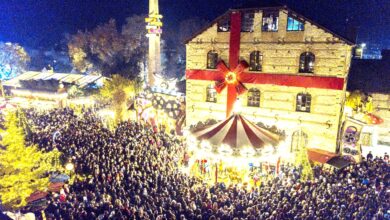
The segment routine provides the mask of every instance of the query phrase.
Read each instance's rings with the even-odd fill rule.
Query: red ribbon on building
[[[228,118],[230,115],[234,107],[234,104],[237,98],[237,96],[242,94],[247,90],[243,83],[240,81],[241,75],[248,66],[245,62],[240,62],[240,64],[236,66],[235,70],[230,70],[223,61],[221,61],[217,64],[217,68],[219,72],[223,74],[223,78],[216,83],[215,88],[218,93],[221,93],[223,89],[227,87],[227,104],[226,117]]]
[[[343,90],[344,86],[344,79],[335,77],[319,76],[309,75],[309,76],[281,74],[257,73],[243,72],[249,66],[244,62],[239,62],[240,39],[241,31],[241,13],[238,11],[232,11],[230,17],[230,28],[229,57],[229,69],[223,61],[220,61],[217,65],[217,70],[186,70],[186,79],[197,80],[209,80],[216,81],[216,89],[219,94],[227,86],[227,98],[226,117],[228,118],[232,112],[234,104],[238,96],[246,91],[245,87],[243,83],[262,84],[271,84],[275,85],[326,89]]]

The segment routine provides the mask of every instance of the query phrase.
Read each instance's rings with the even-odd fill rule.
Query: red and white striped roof
[[[235,114],[230,117],[224,121],[220,122],[216,124],[194,133],[194,136],[199,140],[205,140],[209,141],[213,145],[220,146],[223,144],[227,144],[233,149],[238,149],[245,146],[251,146],[256,149],[262,148],[267,145],[277,145],[279,141],[279,136],[273,133],[254,124],[246,119],[242,116],[238,114]]]

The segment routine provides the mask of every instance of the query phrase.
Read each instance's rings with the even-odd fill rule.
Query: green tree
[[[114,74],[118,74],[126,78],[133,80],[138,76],[141,70],[141,62],[145,59],[147,48],[147,40],[145,36],[146,32],[144,20],[145,16],[136,15],[126,19],[126,23],[122,28],[120,32],[117,28],[117,24],[113,18],[108,22],[98,26],[94,30],[84,32],[80,31],[76,34],[72,36],[68,44],[69,54],[73,64],[76,69],[81,72],[91,74],[101,74],[108,77]]]
[[[115,113],[115,118],[116,124],[122,120],[123,120],[124,114],[127,108],[127,103],[130,98],[134,98],[136,93],[139,91],[141,83],[140,80],[129,80],[121,76],[116,74],[111,78],[106,80],[103,86],[100,90],[100,95],[105,99],[109,100],[112,104],[113,109]]]
[[[300,167],[301,167],[301,180],[309,180],[313,179],[313,170],[311,165],[309,159],[306,146],[304,145],[300,146],[299,146],[295,154],[295,166]]]
[[[57,169],[59,154],[57,150],[47,153],[39,150],[37,146],[26,146],[25,142],[23,129],[19,125],[19,120],[15,112],[8,112],[6,118],[6,129],[2,133],[2,138],[0,152],[0,197],[5,207],[12,209],[17,209],[26,205],[26,199],[34,192],[38,190],[44,190],[48,187],[49,181],[47,173]]]
[[[348,95],[346,99],[345,105],[349,107],[358,112],[371,113],[373,112],[373,108],[372,97],[358,90],[355,90]]]

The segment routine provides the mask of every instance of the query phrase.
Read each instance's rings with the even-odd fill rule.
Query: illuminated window
[[[253,107],[260,107],[260,92],[259,90],[255,88],[251,88],[250,90],[249,88],[248,95],[248,100],[247,105]]]
[[[242,14],[242,22],[241,31],[244,32],[253,32],[254,30],[254,12],[246,12]]]
[[[310,112],[311,104],[311,95],[307,93],[299,93],[296,98],[296,111],[299,112]]]
[[[253,51],[250,55],[250,65],[249,70],[252,71],[261,71],[262,69],[262,59],[263,57],[260,51]]]
[[[289,16],[288,18],[287,25],[287,31],[304,31],[304,23],[294,18]]]
[[[300,55],[299,70],[300,73],[313,73],[314,71],[314,67],[315,57],[313,53],[309,52],[305,52]]]
[[[208,87],[207,85],[206,92],[206,102],[212,102],[216,103],[217,101],[217,93],[213,85],[209,85]]]
[[[218,53],[217,53],[214,51],[209,51],[207,55],[207,69],[216,69],[218,58]]]
[[[278,31],[279,13],[279,11],[263,11],[262,26],[262,31],[265,32],[274,32]]]
[[[217,25],[217,31],[220,32],[229,32],[230,30],[230,17],[228,16],[226,16],[222,18],[217,22],[218,27]]]

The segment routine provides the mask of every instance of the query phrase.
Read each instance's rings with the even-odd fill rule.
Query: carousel
[[[258,185],[261,179],[270,175],[278,172],[281,156],[283,139],[279,135],[257,125],[249,121],[240,114],[234,114],[225,120],[214,124],[205,126],[202,128],[193,128],[188,136],[187,143],[190,155],[189,164],[189,173],[210,183],[217,182],[222,182],[227,185],[232,184],[237,184]]]

